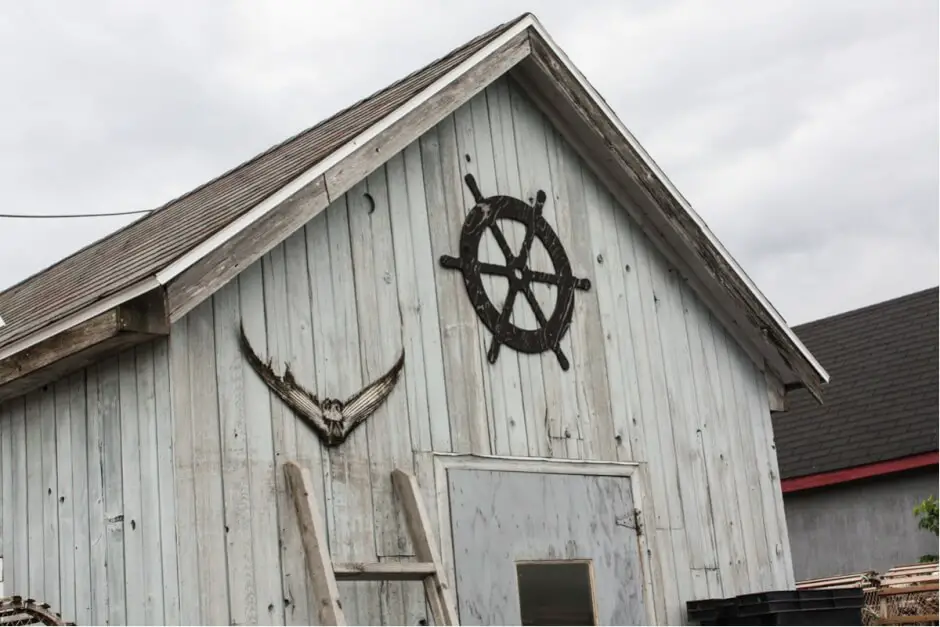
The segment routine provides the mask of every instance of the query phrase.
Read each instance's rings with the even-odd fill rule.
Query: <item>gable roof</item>
[[[760,366],[769,368],[785,386],[805,386],[817,397],[829,376],[598,94],[531,14],[525,14],[484,34],[398,82],[284,142],[0,294],[0,312],[7,324],[0,328],[0,362],[154,289],[165,289],[168,294],[188,276],[198,285],[179,289],[183,303],[169,307],[172,322],[210,294],[232,275],[285,238],[283,223],[299,227],[298,218],[310,219],[351,186],[353,173],[360,177],[418,137],[420,128],[428,128],[509,69],[546,92],[541,105],[567,124],[568,139],[593,151],[589,162],[608,173],[606,180],[631,197],[630,210],[642,229],[667,253],[718,318],[748,345]],[[317,186],[315,199],[302,211],[287,206]],[[293,212],[291,220],[271,221],[278,212]],[[252,240],[248,253],[232,242]],[[227,266],[221,270],[205,270],[206,266]],[[214,281],[205,278],[208,272],[215,272]],[[415,116],[426,118],[416,125]]]
[[[833,374],[833,381],[827,388],[825,405],[819,406],[804,392],[795,392],[788,399],[789,411],[774,414],[773,425],[781,477],[787,479],[876,463],[938,450],[937,400],[938,396],[938,288],[934,287],[904,296],[795,327],[796,331],[814,353],[827,363]]]
[[[0,347],[7,345],[98,300],[114,294],[162,270],[294,179],[438,79],[514,24],[518,18],[476,38],[442,58],[285,141],[205,184],[165,204],[142,218],[90,245],[39,273],[0,293],[0,314],[6,319],[6,326],[0,328]]]

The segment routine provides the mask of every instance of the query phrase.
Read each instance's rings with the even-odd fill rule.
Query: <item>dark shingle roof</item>
[[[824,392],[825,403],[819,406],[804,389],[789,393],[789,411],[774,415],[773,421],[781,478],[790,478],[864,465],[938,450],[938,291],[937,287],[795,327],[794,331],[831,374],[831,382]]]
[[[68,257],[0,294],[0,314],[7,325],[0,328],[0,347],[7,345],[140,281],[156,273],[227,225],[426,88],[524,18],[524,14],[482,35],[401,80],[270,149],[189,193],[168,203],[139,220]]]

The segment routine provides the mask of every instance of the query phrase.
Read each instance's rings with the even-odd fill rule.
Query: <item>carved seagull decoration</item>
[[[345,401],[329,398],[321,400],[296,382],[288,364],[285,364],[284,376],[279,376],[273,371],[271,358],[265,362],[256,354],[248,340],[242,324],[240,331],[240,347],[245,357],[253,369],[277,396],[283,400],[318,436],[328,448],[342,443],[348,435],[377,409],[392,391],[396,384],[404,363],[404,350],[395,364],[387,373]]]

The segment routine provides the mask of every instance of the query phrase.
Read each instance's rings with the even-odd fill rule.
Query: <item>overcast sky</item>
[[[58,3],[6,2],[0,8],[0,148],[1,212],[38,214],[124,211],[156,207],[398,78],[499,23],[534,8],[539,18],[791,325],[938,284],[938,192],[940,165],[938,3],[934,0],[755,1],[577,0],[440,2],[432,1],[213,2],[84,0]],[[133,219],[0,220],[0,290],[9,286]]]

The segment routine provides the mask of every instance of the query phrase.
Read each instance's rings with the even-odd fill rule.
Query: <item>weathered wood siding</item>
[[[180,622],[175,518],[175,500],[168,346],[166,339],[141,346],[0,406],[0,472],[2,491],[2,538],[5,592],[36,598],[77,624],[176,624]]]
[[[41,597],[81,622],[147,622],[151,624],[307,624],[313,619],[296,521],[284,485],[281,463],[292,458],[311,468],[327,520],[331,550],[337,560],[409,560],[414,554],[393,496],[389,474],[394,467],[414,469],[430,503],[434,499],[432,451],[644,462],[643,502],[655,512],[655,530],[649,530],[658,615],[673,625],[682,619],[685,600],[787,586],[792,575],[764,378],[546,120],[509,80],[494,84],[336,201],[331,207],[174,325],[169,341],[138,349],[0,409],[2,533],[8,591]],[[471,308],[459,272],[440,267],[439,256],[457,254],[462,221],[474,201],[462,178],[472,172],[484,195],[505,194],[528,199],[546,191],[545,215],[565,244],[575,275],[591,279],[591,291],[577,293],[573,323],[561,346],[573,365],[564,373],[553,354],[525,355],[504,347],[493,366],[485,358],[490,336]],[[288,361],[298,381],[322,396],[347,397],[386,371],[405,347],[405,374],[386,403],[340,447],[328,451],[267,389],[238,353],[237,330],[240,321],[261,356],[271,356],[279,373]],[[356,623],[416,624],[428,615],[419,583],[341,583],[347,619]],[[533,329],[536,316],[518,300],[515,323]],[[498,260],[499,248],[489,240],[480,255]],[[545,251],[534,251],[533,264],[547,270]],[[518,247],[523,234],[507,229],[507,240]],[[536,289],[548,311],[552,293]]]
[[[397,465],[415,470],[429,499],[434,497],[428,451],[646,462],[647,502],[655,509],[654,554],[658,609],[669,622],[680,621],[685,600],[787,586],[791,572],[764,379],[736,342],[722,329],[563,140],[512,83],[502,79],[375,172],[178,324],[171,338],[175,379],[193,385],[176,396],[178,493],[195,504],[178,506],[181,528],[194,529],[179,553],[190,561],[181,584],[185,620],[293,623],[307,621],[309,604],[294,515],[284,491],[280,462],[297,458],[317,476],[334,555],[341,560],[409,560],[414,553],[394,504],[389,474]],[[575,275],[591,279],[592,290],[577,293],[573,324],[562,345],[573,366],[564,373],[553,354],[523,355],[504,347],[493,366],[485,360],[490,337],[471,308],[459,272],[440,267],[439,256],[456,254],[462,220],[474,202],[462,176],[472,173],[484,195],[507,194],[531,200],[541,188],[549,197],[544,213],[565,243]],[[322,396],[346,398],[389,368],[404,346],[406,362],[403,378],[387,402],[339,448],[323,452],[314,435],[269,394],[238,353],[236,338],[240,319],[256,349],[281,371],[287,361],[299,381]],[[340,584],[349,621],[413,624],[426,615],[419,585]],[[517,304],[517,325],[535,327],[534,313]],[[498,261],[499,248],[490,240],[481,255]],[[507,230],[507,238],[518,247],[523,234]],[[547,289],[538,294],[550,311],[552,296]],[[544,250],[533,262],[547,270]]]

